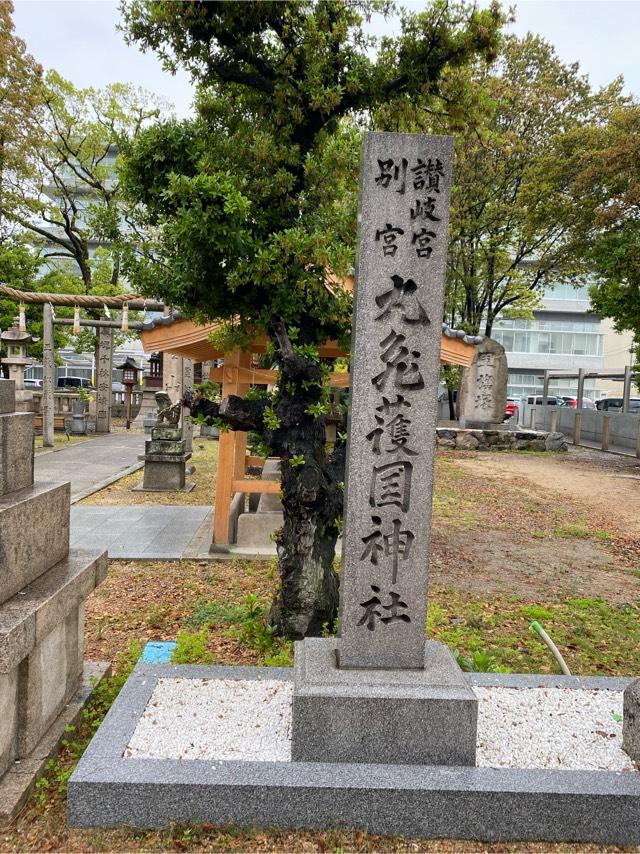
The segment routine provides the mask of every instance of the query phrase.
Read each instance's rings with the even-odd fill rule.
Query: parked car
[[[571,408],[576,409],[578,408],[578,399],[574,397],[563,396],[564,405]],[[582,405],[580,408],[592,410],[595,410],[596,408],[594,401],[588,398],[582,398]]]
[[[75,389],[84,388],[88,389],[92,387],[90,380],[82,377],[72,376],[66,376],[62,377],[59,377],[57,381],[57,387],[60,389]]]
[[[597,401],[596,408],[601,411],[610,412],[621,412],[623,407],[623,400],[620,396],[619,398],[605,398]],[[629,398],[629,412],[636,413],[636,414],[640,413],[640,398]]]
[[[505,415],[503,420],[508,420],[516,415],[519,407],[519,401],[517,398],[509,397],[507,399]]]
[[[24,387],[34,389],[42,389],[42,380],[40,379],[24,378]]]
[[[547,405],[554,406],[560,406],[564,405],[564,401],[562,398],[554,396],[547,396]],[[532,395],[527,398],[527,403],[530,405],[543,405],[543,395],[534,396]]]

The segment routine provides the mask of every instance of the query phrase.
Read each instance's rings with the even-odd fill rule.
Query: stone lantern
[[[35,361],[28,356],[28,346],[35,340],[28,332],[19,330],[19,318],[15,318],[12,326],[0,334],[0,340],[5,345],[6,353],[2,360],[8,369],[9,378],[15,382],[15,398],[17,411],[33,411],[33,391],[24,388],[24,370]]]
[[[140,369],[136,363],[131,357],[127,357],[124,363],[116,366],[118,370],[122,370],[122,382],[126,389],[126,429],[130,429],[131,423],[131,404],[133,387],[138,383],[138,373]]]

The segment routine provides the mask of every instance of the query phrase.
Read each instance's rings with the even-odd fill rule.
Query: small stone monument
[[[169,395],[165,392],[156,392],[157,414],[156,426],[151,429],[151,439],[145,441],[145,454],[138,458],[145,461],[143,484],[135,489],[146,491],[191,491],[196,484],[186,482],[186,461],[191,458],[191,453],[186,451],[186,443],[179,425],[182,408],[180,401],[172,405]]]
[[[640,678],[628,685],[624,692],[623,709],[623,748],[631,758],[632,760],[640,765]]]
[[[485,338],[477,347],[475,359],[471,366],[464,371],[460,392],[460,419],[465,427],[477,429],[495,429],[503,425],[506,408],[508,368],[504,347],[490,338]]]
[[[67,705],[89,673],[84,661],[84,603],[88,596],[107,575],[107,552],[69,551],[70,513],[70,483],[34,483],[34,414],[15,412],[14,381],[0,379],[0,822],[10,818],[20,806],[46,758],[62,736],[70,719],[65,718]]]
[[[352,353],[352,404],[349,429],[339,639],[306,639],[296,645],[291,757],[303,761],[444,765],[475,765],[478,701],[448,648],[435,641],[425,641],[438,380],[451,177],[452,138],[368,132],[362,157],[359,246]]]

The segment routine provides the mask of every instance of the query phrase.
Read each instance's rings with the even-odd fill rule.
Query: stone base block
[[[292,757],[294,761],[311,762],[387,763],[397,765],[475,765],[478,700],[448,648],[436,641],[427,641],[425,645],[425,668],[419,671],[369,670],[342,669],[337,666],[336,639],[308,638],[296,644],[292,731]]]
[[[0,415],[0,495],[2,495],[31,487],[33,483],[33,469],[34,415],[29,413],[15,413],[11,414]]]
[[[283,515],[281,511],[269,512],[243,513],[237,518],[237,533],[236,544],[241,547],[256,546],[267,546],[271,544],[271,537],[283,524]]]
[[[34,487],[22,490],[0,497],[0,603],[7,600],[43,573],[65,557],[69,549],[69,532],[70,484],[37,483]]]
[[[17,595],[0,606],[0,675],[9,673],[49,636],[52,631],[65,620],[68,614],[77,609],[107,575],[107,553],[74,550],[60,562],[25,588]]]
[[[0,415],[12,413],[15,411],[15,383],[13,380],[3,379],[0,378]]]
[[[68,822],[71,827],[165,828],[173,823],[228,825],[253,828],[363,829],[370,833],[427,839],[563,842],[629,845],[640,844],[640,772],[480,767],[459,767],[280,761],[203,760],[127,758],[127,747],[160,679],[292,679],[290,669],[139,664],[130,676],[71,777],[68,788]],[[571,688],[607,687],[619,692],[621,680],[502,674],[468,674],[471,685],[517,688],[556,685]],[[373,733],[371,721],[362,718],[361,727]],[[334,735],[329,730],[324,734],[328,744]]]
[[[15,818],[26,802],[33,789],[38,778],[42,775],[46,763],[57,751],[63,739],[68,737],[68,727],[77,725],[81,719],[83,710],[97,684],[111,674],[111,662],[85,662],[80,687],[53,723],[40,741],[31,752],[9,768],[4,775],[0,772],[0,826],[7,825]],[[2,707],[2,695],[0,691],[0,710]],[[3,679],[0,675],[0,686]],[[0,730],[3,723],[0,719]]]
[[[18,693],[18,667],[16,666],[9,673],[0,674],[0,778],[11,765],[17,756],[18,730],[18,705],[17,701]]]
[[[165,491],[182,490],[185,486],[185,457],[188,455],[184,455],[176,460],[162,460],[164,461],[146,459],[144,469],[143,488],[146,490]]]
[[[106,575],[107,567],[106,553],[74,552],[0,607],[0,777],[9,768],[14,760],[29,755],[77,688],[82,673],[84,644],[84,600]]]
[[[152,428],[151,432],[152,440],[161,440],[178,441],[183,438],[182,428],[178,427],[164,426],[160,425]]]
[[[161,439],[152,439],[145,442],[145,456],[158,455],[173,455],[180,456],[186,453],[186,443],[184,439],[173,440]]]

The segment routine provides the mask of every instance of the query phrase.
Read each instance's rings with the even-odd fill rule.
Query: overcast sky
[[[16,31],[26,42],[29,50],[46,69],[54,68],[76,85],[101,87],[111,82],[132,82],[161,96],[172,103],[180,116],[188,115],[192,99],[192,87],[186,74],[171,75],[163,71],[154,54],[143,55],[136,47],[127,47],[115,26],[119,20],[118,4],[109,0],[14,0]],[[638,60],[640,36],[640,0],[522,0],[517,5],[517,22],[512,28],[518,35],[530,31],[539,33],[554,45],[560,57],[566,62],[578,61],[595,85],[604,85],[620,74],[624,76],[629,91],[640,97],[640,64]],[[405,1],[404,5],[424,6],[423,2],[410,3]]]

